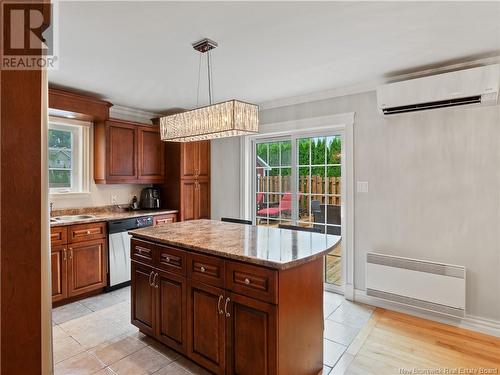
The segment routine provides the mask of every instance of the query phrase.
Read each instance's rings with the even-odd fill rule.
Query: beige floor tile
[[[330,367],[334,367],[335,365],[346,349],[346,346],[340,344],[329,340],[324,338],[324,345],[323,360],[324,364]]]
[[[153,375],[191,375],[192,373],[188,371],[181,366],[175,362],[172,362],[172,363],[154,373]]]
[[[172,362],[171,360],[152,348],[147,346],[111,365],[111,369],[119,375],[137,375],[152,374]]]
[[[324,365],[323,368],[322,375],[329,375],[332,369],[331,367]]]
[[[178,360],[175,363],[187,371],[192,374],[199,375],[210,375],[210,372],[197,365],[193,362],[184,357],[180,356]]]
[[[93,355],[86,352],[72,357],[59,363],[55,365],[54,374],[57,375],[82,375],[93,374],[106,366]]]
[[[58,325],[53,325],[52,328],[52,337],[53,341],[55,341],[69,337],[69,335]]]
[[[327,319],[325,321],[324,338],[331,340],[346,346],[349,346],[358,333],[360,329],[355,327],[350,326]]]
[[[362,305],[351,303],[342,303],[328,318],[328,319],[344,324],[359,328],[361,327],[369,320],[373,310],[367,308]]]
[[[60,324],[92,313],[92,311],[83,305],[79,302],[75,302],[52,309],[52,319],[56,324]]]
[[[324,302],[329,303],[331,303],[339,305],[345,301],[345,299],[342,295],[331,292],[324,291]]]
[[[117,304],[124,301],[116,295],[109,293],[105,293],[85,299],[79,302],[89,309],[95,312],[109,307]]]
[[[59,338],[58,340],[54,340],[53,345],[53,359],[54,363],[58,363],[76,355],[85,351],[85,348],[79,343],[71,337],[68,336],[63,338]]]
[[[92,374],[95,375],[116,375],[116,374],[111,368],[107,367],[101,370],[96,373]]]
[[[354,358],[354,356],[348,353],[344,353],[338,361],[333,369],[330,373],[329,375],[343,375],[347,373],[347,370]]]
[[[121,336],[106,342],[90,350],[90,352],[97,356],[98,359],[108,366],[116,362],[141,349],[147,345],[140,340],[134,337],[130,336]]]

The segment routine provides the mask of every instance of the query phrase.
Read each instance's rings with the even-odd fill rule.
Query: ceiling
[[[49,81],[54,86],[76,89],[95,94],[115,104],[151,111],[160,112],[173,108],[194,108],[197,104],[199,54],[191,48],[191,43],[205,37],[216,40],[220,46],[212,52],[214,91],[214,102],[235,98],[256,103],[348,86],[427,67],[500,53],[500,2],[258,2],[79,2],[65,1],[59,3],[59,70],[49,72]],[[207,104],[206,71],[202,72],[200,105]]]

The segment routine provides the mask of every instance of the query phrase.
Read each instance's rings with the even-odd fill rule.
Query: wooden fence
[[[311,198],[314,200],[320,200],[321,204],[326,204],[341,205],[341,177],[324,177],[320,175],[314,175],[310,176],[299,176],[298,187],[298,192],[305,195],[300,201],[300,207],[305,208],[309,207],[310,195],[318,195]],[[292,184],[291,176],[257,176],[257,192],[269,192],[268,198],[269,202],[278,202],[280,198],[280,193],[291,192]],[[325,196],[325,193],[333,195],[334,196]]]

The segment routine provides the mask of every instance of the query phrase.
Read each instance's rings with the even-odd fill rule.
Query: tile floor
[[[130,322],[130,288],[124,288],[113,292],[89,298],[53,309],[53,347],[55,370],[55,375],[82,375],[86,374],[109,375],[141,374],[171,375],[208,374],[208,372],[181,356],[140,333]],[[325,328],[324,335],[324,374],[336,375],[343,374],[352,360],[352,356],[346,350],[366,322],[370,319],[373,309],[368,306],[356,304],[345,300],[342,296],[333,293],[325,292],[324,303]]]

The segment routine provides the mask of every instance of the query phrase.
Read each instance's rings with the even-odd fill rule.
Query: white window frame
[[[241,137],[240,146],[241,152],[240,167],[240,194],[242,198],[240,202],[240,217],[253,220],[255,209],[255,162],[254,153],[256,141],[282,137],[290,137],[293,142],[302,137],[341,135],[343,148],[341,157],[343,161],[342,166],[343,188],[341,192],[341,201],[343,202],[341,210],[342,224],[341,232],[343,244],[345,251],[342,258],[343,278],[341,287],[325,283],[325,289],[344,294],[346,299],[353,300],[354,296],[354,175],[353,148],[353,138],[354,112],[349,113],[267,124],[260,127],[260,134],[252,136]],[[292,153],[292,165],[296,167],[296,153]],[[292,183],[292,195],[296,196],[296,184]],[[296,179],[294,168],[292,167],[292,181]],[[292,212],[295,218],[296,212]]]
[[[49,119],[48,129],[58,129],[67,131],[69,130],[73,132],[73,140],[78,134],[77,141],[72,144],[72,188],[49,188],[49,194],[50,198],[88,196],[90,192],[90,132],[92,123],[73,119],[62,118],[50,116]],[[47,156],[48,154],[48,143],[47,145]],[[47,175],[49,170],[47,166]]]

